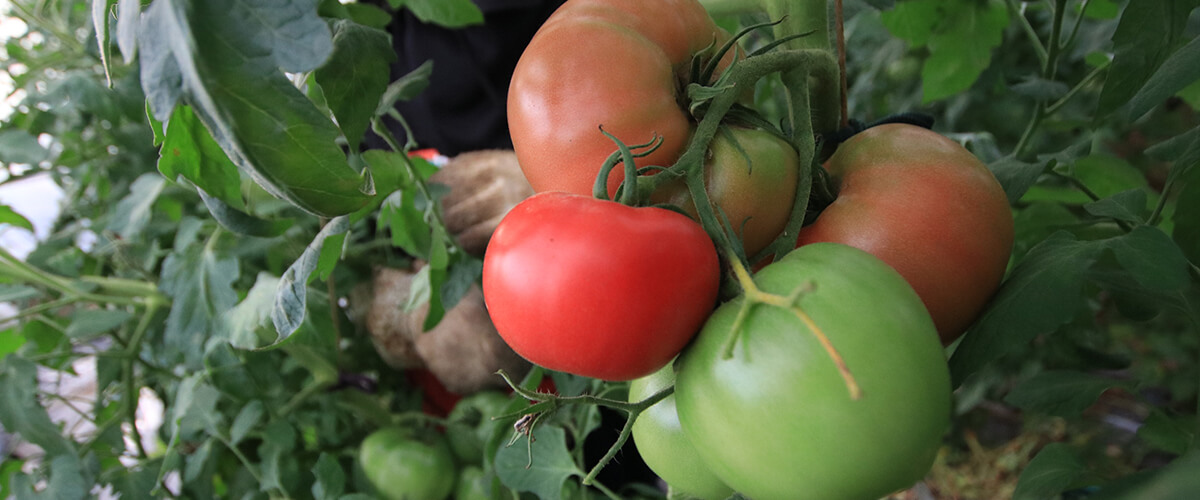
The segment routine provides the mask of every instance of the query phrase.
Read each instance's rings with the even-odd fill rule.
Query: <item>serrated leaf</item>
[[[1045,163],[1035,163],[1025,162],[1010,158],[1004,158],[987,166],[1000,183],[1010,204],[1016,203],[1034,185],[1045,169]]]
[[[314,271],[317,267],[325,239],[332,235],[346,233],[349,229],[348,219],[344,216],[331,219],[316,236],[301,255],[285,272],[279,282],[271,314],[272,321],[277,333],[276,344],[286,339],[299,328],[305,316],[307,296],[307,284],[312,279]]]
[[[1027,411],[1065,417],[1073,417],[1079,415],[1096,401],[1102,393],[1113,387],[1124,386],[1123,382],[1086,373],[1071,371],[1045,371],[1033,376],[1014,388],[1005,398],[1005,402]]]
[[[39,403],[37,383],[37,368],[34,363],[22,357],[8,356],[0,359],[0,423],[8,432],[17,434],[23,439],[40,447],[50,456],[74,456],[76,452],[74,444],[60,433],[59,429],[51,420],[45,408]]]
[[[1123,11],[1112,38],[1114,57],[1103,87],[1095,116],[1097,121],[1129,102],[1170,55],[1180,40],[1190,13],[1200,2],[1196,0],[1141,0],[1127,4]]]
[[[526,439],[520,439],[513,445],[500,448],[496,454],[494,466],[497,475],[506,487],[519,491],[533,492],[542,500],[555,500],[559,498],[565,481],[572,476],[582,476],[566,446],[565,434],[562,428],[544,425],[539,425],[532,431],[532,459],[529,453]]]
[[[211,0],[192,2],[185,0],[156,0],[143,16],[139,34],[142,64],[142,84],[156,118],[165,121],[184,94],[199,118],[232,161],[271,194],[315,215],[331,217],[357,211],[373,197],[367,178],[350,167],[337,142],[338,130],[279,70],[303,71],[317,67],[333,48],[328,27],[316,14],[315,2]]]
[[[409,10],[423,23],[434,24],[449,28],[458,28],[484,23],[482,11],[469,0],[389,0],[393,7],[403,7]]]
[[[236,166],[228,157],[197,118],[190,106],[177,106],[169,119],[161,147],[157,167],[162,175],[174,182],[180,177],[186,179],[208,195],[215,197],[233,208],[243,208],[244,204],[241,194],[241,180]]]
[[[269,220],[260,218],[241,211],[227,204],[222,200],[211,196],[202,189],[197,189],[198,193],[215,221],[229,231],[246,236],[268,238],[279,236],[285,232],[294,224],[292,219]]]
[[[311,490],[314,500],[335,500],[340,498],[345,489],[346,478],[345,473],[335,456],[322,452],[311,471],[316,479],[312,486]]]
[[[35,165],[49,157],[49,151],[40,145],[36,137],[23,130],[15,129],[0,130],[0,163],[11,163]]]
[[[1200,37],[1196,37],[1182,47],[1172,53],[1146,82],[1130,101],[1127,117],[1128,121],[1134,121],[1167,99],[1200,80]]]
[[[1093,216],[1107,218],[1125,222],[1140,223],[1145,221],[1144,213],[1146,212],[1147,194],[1143,189],[1130,189],[1100,200],[1084,205],[1084,209]]]
[[[116,233],[126,240],[136,240],[149,222],[153,214],[153,206],[165,186],[165,182],[162,176],[156,174],[148,173],[138,177],[130,187],[130,192],[118,202],[112,216],[107,225],[107,229]]]
[[[390,80],[390,63],[396,60],[395,52],[387,33],[346,20],[338,20],[333,25],[333,54],[329,61],[315,72],[314,76],[321,88],[324,96],[351,148],[357,150]]]
[[[1069,446],[1061,443],[1050,443],[1043,448],[1030,462],[1020,476],[1013,496],[1013,500],[1049,500],[1057,498],[1059,494],[1081,483],[1087,483],[1096,479],[1087,464],[1083,462]]]
[[[7,224],[33,232],[34,228],[31,222],[26,218],[7,205],[0,205],[0,224]]]
[[[160,288],[173,299],[164,334],[164,344],[184,355],[187,362],[195,366],[199,364],[208,338],[220,328],[221,315],[238,303],[238,295],[232,285],[239,275],[239,263],[236,257],[219,253],[212,245],[181,246],[176,244],[176,249],[164,260]]]
[[[129,320],[133,315],[128,311],[118,309],[114,310],[102,309],[82,309],[74,311],[71,315],[71,321],[63,334],[75,340],[86,340],[114,329]]]

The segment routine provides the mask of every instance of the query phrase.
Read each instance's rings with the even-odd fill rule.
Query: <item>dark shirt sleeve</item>
[[[473,0],[484,14],[485,24],[453,29],[423,23],[406,10],[395,11],[392,23],[388,26],[398,58],[391,68],[391,77],[394,81],[429,60],[434,61],[430,86],[413,100],[398,103],[396,108],[408,123],[420,148],[434,148],[448,156],[474,150],[512,147],[508,132],[505,108],[508,85],[514,68],[523,50],[538,28],[564,0]],[[399,123],[389,119],[388,125],[392,133],[403,142],[407,135]],[[368,147],[383,147],[378,137],[368,137]],[[388,8],[386,0],[372,0],[374,4]]]

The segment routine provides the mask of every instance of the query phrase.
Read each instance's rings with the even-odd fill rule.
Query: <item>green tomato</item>
[[[454,488],[456,473],[453,455],[444,438],[438,433],[431,431],[420,432],[410,428],[385,428],[372,433],[362,442],[359,452],[359,460],[368,479],[380,495],[390,500],[441,500],[446,498]]]
[[[727,485],[755,500],[787,499],[856,500],[878,498],[911,485],[928,473],[950,421],[952,397],[947,364],[933,321],[914,291],[896,271],[868,253],[841,244],[819,243],[799,248],[755,275],[755,282],[763,291],[784,296],[808,286],[796,302],[801,312],[760,303],[749,310],[729,358],[725,350],[744,296],[720,306],[679,361],[676,389],[677,409],[682,428],[701,457]],[[862,393],[853,400],[847,382],[807,321],[825,335],[844,361]]]
[[[448,423],[446,435],[452,451],[460,464],[475,465],[482,464],[485,445],[497,428],[506,427],[505,423],[493,420],[494,417],[504,414],[510,400],[508,396],[498,391],[482,391],[463,398],[447,416]]]
[[[675,490],[688,496],[706,500],[721,500],[729,497],[734,492],[716,476],[701,459],[681,428],[676,411],[675,395],[670,395],[641,413],[633,425],[632,436],[638,451],[645,463]],[[629,402],[641,401],[670,386],[675,380],[673,365],[669,364],[655,373],[631,382],[629,389]]]
[[[461,470],[455,490],[454,495],[455,500],[490,500],[492,497],[490,493],[491,479],[481,468],[473,466],[468,466]]]

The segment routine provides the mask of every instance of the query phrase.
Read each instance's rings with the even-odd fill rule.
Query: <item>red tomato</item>
[[[510,211],[495,230],[485,254],[482,280],[485,302],[499,334],[520,356],[549,369],[606,380],[629,380],[650,374],[670,361],[695,334],[715,305],[719,280],[718,258],[713,244],[699,225],[682,214],[654,207],[636,208],[583,196],[550,191],[528,198]]]
[[[817,242],[839,242],[865,250],[895,268],[918,293],[934,320],[943,343],[950,344],[974,321],[1000,284],[1010,256],[1014,235],[1014,223],[1005,193],[994,176],[981,161],[957,143],[933,131],[912,125],[890,124],[869,128],[842,144],[828,162],[827,169],[840,186],[837,199],[821,213],[815,222],[802,230],[797,241],[800,246]]]
[[[665,141],[653,154],[638,160],[638,165],[671,165],[684,150],[691,133],[688,113],[680,105],[684,79],[690,76],[693,54],[725,41],[729,35],[717,27],[697,0],[571,0],[562,5],[542,26],[526,48],[513,73],[508,94],[507,111],[511,137],[520,165],[535,191],[559,190],[589,195],[601,165],[617,146],[598,130],[599,126],[628,144],[641,144],[660,134]],[[609,193],[614,192],[624,175],[618,168],[609,179]]]

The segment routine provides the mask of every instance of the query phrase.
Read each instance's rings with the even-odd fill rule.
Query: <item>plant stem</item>
[[[1018,2],[1018,0],[1006,0],[1006,4],[1013,15],[1020,21],[1020,25],[1029,40],[1032,47],[1037,56],[1040,63],[1044,68],[1047,62],[1048,58],[1046,49],[1040,40],[1033,26],[1025,16],[1025,12],[1026,8],[1024,4]]]
[[[1048,81],[1054,81],[1056,77],[1058,58],[1063,47],[1060,41],[1066,4],[1066,0],[1055,0],[1055,4],[1051,35],[1048,44],[1049,48],[1042,69],[1042,78]],[[1018,159],[1022,159],[1026,149],[1029,147],[1031,139],[1043,120],[1049,115],[1045,102],[1039,101],[1036,105],[1032,116],[1013,151],[1012,156]]]
[[[711,17],[717,17],[730,16],[761,11],[763,7],[762,0],[699,0]]]
[[[829,50],[832,45],[828,14],[829,0],[762,0],[770,19],[783,21],[774,28],[777,39],[804,33],[812,32],[811,35],[788,41],[785,46],[792,49],[814,49]]]

